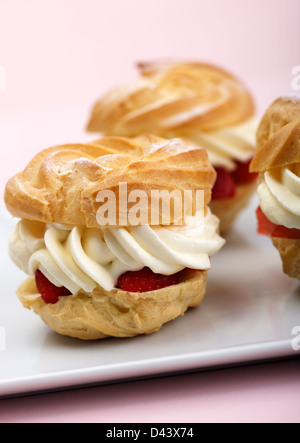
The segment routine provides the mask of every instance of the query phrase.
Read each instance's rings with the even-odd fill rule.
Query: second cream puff
[[[210,160],[219,176],[213,190],[211,209],[220,218],[222,234],[228,232],[241,210],[246,206],[256,187],[256,174],[249,174],[249,164],[255,152],[255,140],[256,126],[254,101],[251,94],[239,80],[229,73],[215,66],[201,63],[173,62],[171,63],[154,63],[140,64],[140,77],[132,84],[119,87],[103,96],[95,105],[88,124],[88,130],[108,135],[135,136],[145,133],[152,133],[165,138],[181,137],[193,144],[206,149]]]

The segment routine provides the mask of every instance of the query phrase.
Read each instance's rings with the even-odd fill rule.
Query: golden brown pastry
[[[30,219],[46,223],[58,222],[57,223],[98,227],[97,214],[100,204],[95,200],[99,192],[113,191],[118,199],[119,182],[127,183],[127,193],[137,190],[143,191],[150,197],[151,191],[178,191],[183,196],[185,190],[204,190],[205,204],[210,201],[212,185],[216,175],[208,160],[204,150],[184,143],[176,139],[169,141],[150,135],[129,139],[118,137],[106,137],[89,144],[67,145],[50,148],[37,155],[29,164],[24,171],[13,178],[7,183],[5,198],[8,209],[15,217]],[[156,220],[155,225],[163,223],[161,209],[154,204],[148,219]],[[174,218],[183,216],[171,210],[169,222],[174,223]],[[160,214],[152,214],[153,207]],[[130,202],[127,206],[127,212],[131,207]],[[123,217],[118,218],[119,223]]]
[[[188,307],[196,306],[202,301],[206,287],[206,275],[210,265],[209,257],[223,246],[224,241],[218,234],[219,221],[207,207],[216,175],[203,149],[185,144],[180,140],[165,140],[152,136],[142,136],[135,138],[106,137],[89,144],[56,146],[39,153],[22,172],[8,182],[5,194],[6,207],[15,216],[21,219],[11,234],[9,249],[11,258],[30,278],[18,289],[18,295],[24,306],[35,311],[57,333],[83,339],[100,339],[108,336],[125,337],[151,333],[159,329],[164,323],[184,314]],[[146,198],[151,200],[153,192],[177,192],[174,205],[188,193],[191,198],[189,211],[181,210],[176,212],[170,203],[168,223],[163,204],[146,207],[146,220],[140,218]],[[203,206],[198,206],[193,191],[203,190]]]
[[[260,124],[257,135],[258,145],[258,151],[251,164],[251,170],[260,173],[258,192],[260,206],[257,211],[259,233],[270,236],[274,245],[280,251],[284,272],[289,276],[300,279],[300,96],[290,95],[276,100],[266,112]]]
[[[145,133],[152,133],[165,138],[181,137],[187,140],[191,143],[206,149],[210,160],[217,171],[218,177],[213,194],[212,210],[220,219],[222,232],[228,231],[241,210],[248,202],[256,187],[256,174],[249,174],[249,164],[255,152],[255,142],[256,122],[254,118],[254,103],[251,95],[241,82],[229,73],[217,67],[208,64],[182,62],[184,63],[166,63],[140,64],[140,77],[131,85],[119,87],[105,95],[94,107],[88,125],[88,130],[108,135],[135,136]]]

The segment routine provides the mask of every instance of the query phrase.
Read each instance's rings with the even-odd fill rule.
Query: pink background
[[[292,68],[300,63],[299,43],[300,39],[300,0],[72,0],[0,0],[0,65],[6,69],[6,91],[0,91],[0,180],[1,194],[8,177],[22,169],[35,152],[52,145],[73,141],[80,142],[90,137],[84,130],[89,111],[94,101],[110,87],[135,79],[135,62],[162,58],[201,60],[218,64],[242,78],[255,95],[259,117],[272,100],[282,94],[291,92]],[[299,421],[300,400],[299,361],[280,363],[144,382],[139,382],[19,400],[6,400],[0,402],[0,421],[26,420],[31,421],[178,421]]]
[[[299,54],[300,29],[299,25],[300,9],[300,0],[83,0],[0,0],[0,66],[5,67],[7,80],[6,91],[0,91],[0,122],[1,170],[0,184],[1,190],[10,176],[24,167],[24,163],[36,152],[51,145],[74,141],[81,141],[85,136],[84,129],[91,106],[106,89],[136,79],[135,63],[142,60],[167,59],[201,60],[218,64],[239,76],[254,93],[259,116],[274,98],[291,91],[292,67],[300,65]],[[14,162],[7,158],[8,152],[13,152]]]

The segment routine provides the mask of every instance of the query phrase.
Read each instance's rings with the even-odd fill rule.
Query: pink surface
[[[0,189],[2,194],[7,179],[22,168],[35,152],[54,144],[83,140],[89,137],[83,130],[92,104],[104,91],[120,83],[131,81],[136,75],[134,67],[136,61],[169,58],[204,60],[223,66],[243,79],[254,93],[259,116],[273,99],[292,90],[292,67],[300,65],[299,54],[300,29],[299,24],[300,0],[109,0],[43,0],[0,0],[0,66],[6,70],[6,91],[0,90]],[[300,391],[299,373],[300,365],[299,361],[235,369],[143,382],[139,382],[22,399],[0,401],[0,421],[143,421],[299,421]]]
[[[144,381],[133,382],[110,386],[106,386],[25,398],[4,400],[0,401],[0,423],[30,422],[107,423],[231,423],[239,422],[262,423],[300,423],[300,360],[293,361],[281,362],[188,375]]]

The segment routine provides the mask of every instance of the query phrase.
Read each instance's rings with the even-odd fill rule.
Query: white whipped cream
[[[33,275],[38,268],[54,285],[60,287],[65,286],[74,296],[82,289],[90,294],[98,284],[108,292],[116,286],[118,279],[123,273],[148,267],[154,272],[166,275],[171,275],[180,271],[187,267],[194,269],[205,270],[210,269],[210,260],[209,256],[215,253],[226,243],[218,234],[219,220],[209,210],[204,218],[201,212],[192,217],[187,217],[185,225],[181,226],[156,227],[144,226],[128,228],[103,228],[95,229],[52,224],[46,225],[41,223],[25,220],[20,221],[11,235],[9,246],[10,256],[19,268],[29,275]]]
[[[252,118],[242,124],[211,132],[203,132],[199,131],[189,136],[189,140],[206,149],[207,151],[210,162],[216,167],[225,167],[227,170],[232,171],[236,169],[236,161],[244,163],[250,160],[254,155],[256,148],[256,142],[257,120]]]
[[[288,167],[265,172],[264,174],[260,174],[260,183],[258,189],[258,194],[261,208],[264,213],[269,219],[269,220],[278,225],[282,225],[288,228],[300,229],[300,164],[295,164]]]

